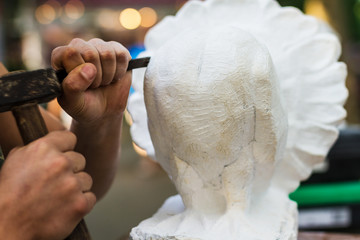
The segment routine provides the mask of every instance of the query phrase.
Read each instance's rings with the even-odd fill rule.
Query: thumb
[[[63,109],[71,115],[81,112],[81,111],[85,104],[85,92],[90,86],[94,80],[96,75],[96,68],[93,64],[89,63],[84,63],[73,69],[64,80],[62,84],[63,93],[58,100]]]

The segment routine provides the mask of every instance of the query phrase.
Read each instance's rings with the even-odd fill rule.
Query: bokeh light
[[[139,27],[141,23],[141,16],[139,12],[135,9],[131,8],[127,8],[122,11],[119,18],[120,22],[124,28],[131,30]]]
[[[56,16],[56,12],[54,8],[49,4],[46,3],[42,5],[38,6],[35,12],[35,17],[38,22],[42,24],[49,24],[55,20]]]
[[[96,21],[98,26],[105,29],[114,30],[122,30],[124,29],[121,25],[119,21],[119,17],[120,13],[121,12],[110,9],[101,9],[97,16],[97,20]]]
[[[67,2],[64,7],[66,16],[71,19],[77,20],[83,16],[85,11],[85,7],[83,3],[79,0],[71,0]]]
[[[49,0],[45,3],[53,7],[55,11],[56,15],[56,18],[60,16],[62,12],[62,7],[60,3],[58,1],[54,0]]]
[[[322,1],[318,0],[306,0],[305,3],[304,9],[306,14],[311,15],[320,19],[326,22],[329,22],[329,17]]]
[[[155,10],[149,7],[145,7],[141,9],[140,8],[139,12],[141,16],[141,26],[147,28],[153,26],[157,21],[157,14]]]

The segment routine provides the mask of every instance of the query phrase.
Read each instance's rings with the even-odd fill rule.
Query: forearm
[[[120,156],[120,144],[121,136],[122,118],[123,114],[119,114],[118,116],[104,120],[95,124],[88,125],[84,124],[79,124],[74,119],[70,130],[77,136],[78,141],[75,150],[83,154],[86,159],[86,167],[85,171],[91,175],[93,179],[93,185],[92,190],[99,200],[107,192],[111,185],[115,176],[117,168],[117,164]]]

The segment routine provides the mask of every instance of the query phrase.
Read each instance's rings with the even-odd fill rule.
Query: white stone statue
[[[323,23],[292,8],[282,8],[273,0],[208,0],[204,1],[190,1],[173,17],[167,17],[149,32],[145,41],[146,51],[143,55],[152,56],[147,70],[136,70],[133,74],[133,86],[136,92],[130,96],[128,108],[133,120],[131,131],[134,142],[147,151],[148,155],[160,163],[177,188],[179,195],[169,198],[153,217],[142,222],[131,231],[131,238],[135,240],[165,239],[184,240],[256,240],[297,239],[297,205],[287,196],[298,187],[300,181],[307,178],[315,165],[321,162],[338,135],[337,125],[343,120],[346,114],[343,105],[348,93],[345,87],[346,65],[337,61],[340,54],[340,45],[337,38]]]

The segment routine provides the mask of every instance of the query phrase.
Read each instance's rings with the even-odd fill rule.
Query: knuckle
[[[74,56],[78,54],[78,52],[76,48],[72,47],[67,47],[64,51],[64,53],[63,58],[66,59],[70,59],[74,57]]]
[[[104,61],[112,61],[114,58],[114,52],[110,50],[104,50],[101,54],[101,59]]]
[[[89,40],[88,43],[95,44],[103,43],[104,41],[102,39],[98,38],[93,38]]]
[[[33,148],[36,151],[41,152],[48,151],[49,147],[50,149],[50,144],[48,142],[45,138],[41,138],[29,144],[29,148]]]
[[[59,47],[55,47],[52,51],[52,55],[53,55],[60,51],[63,47],[64,46],[57,46]]]
[[[127,52],[125,51],[119,51],[121,52],[117,52],[116,57],[117,62],[120,63],[127,63],[129,58]]]
[[[78,157],[79,165],[80,165],[79,167],[79,171],[81,171],[85,169],[86,165],[86,161],[85,157],[81,154],[80,153],[76,153]]]
[[[84,44],[85,42],[83,39],[79,38],[76,38],[72,39],[69,45],[75,45]]]
[[[71,165],[70,160],[66,157],[62,155],[61,156],[55,157],[52,162],[51,167],[52,168],[54,172],[59,173],[65,172],[70,170],[71,169]]]
[[[74,210],[77,214],[82,216],[88,213],[89,205],[89,203],[85,196],[84,197],[82,193],[76,200],[74,204]]]
[[[75,177],[71,176],[66,179],[64,184],[65,192],[70,193],[76,193],[80,191],[80,184],[79,182]]]
[[[73,132],[69,131],[64,131],[64,132],[68,138],[68,141],[73,142],[75,145],[77,141],[77,137]]]
[[[125,51],[123,52],[129,53],[127,49],[120,43],[115,41],[109,41],[108,43],[113,46],[116,50],[121,51]]]
[[[90,189],[93,184],[93,180],[92,177],[88,174],[84,172],[84,176],[82,177],[84,177],[84,181],[86,182],[89,187],[90,185]]]
[[[86,49],[82,54],[83,57],[86,62],[94,62],[98,57],[97,51],[96,51],[92,49]]]
[[[58,55],[60,51],[61,53],[61,49],[63,49],[63,46],[58,46],[60,47],[56,47],[56,48],[52,50],[51,55],[51,60],[54,60]]]

